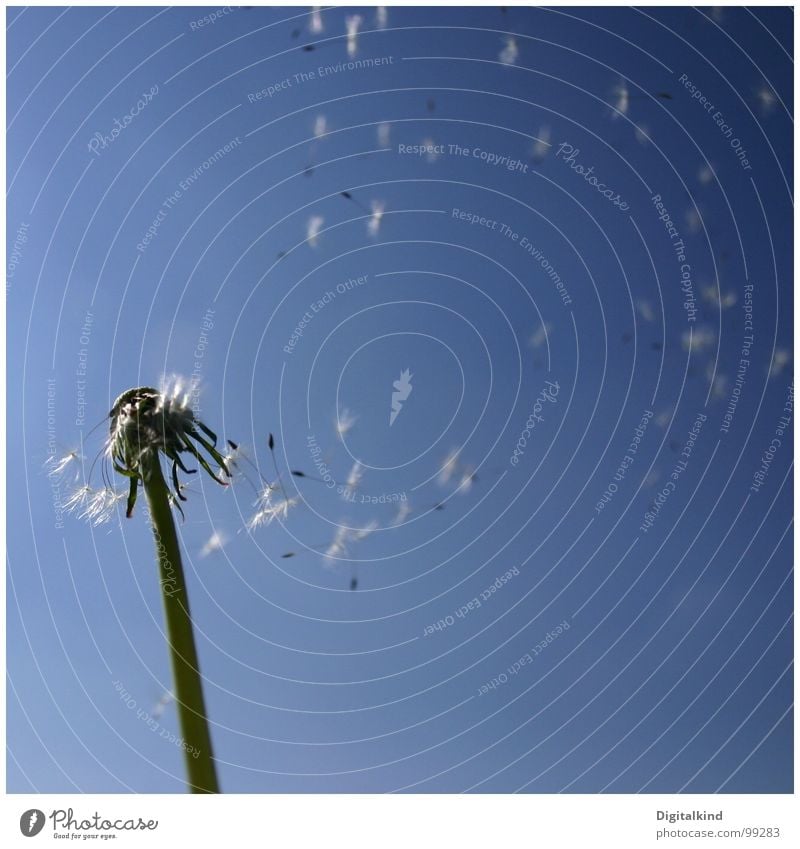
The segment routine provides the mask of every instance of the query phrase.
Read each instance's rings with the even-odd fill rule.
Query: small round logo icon
[[[31,809],[24,812],[20,819],[20,829],[23,835],[30,837],[38,835],[44,826],[45,822],[45,815],[40,809]]]

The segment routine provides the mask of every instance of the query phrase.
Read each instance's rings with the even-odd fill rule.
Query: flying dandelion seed
[[[730,291],[725,293],[721,293],[716,286],[710,284],[701,288],[701,293],[703,298],[710,303],[719,306],[723,309],[727,309],[735,305],[738,301],[738,297],[735,291]]]
[[[685,221],[687,230],[691,235],[695,235],[701,232],[703,228],[703,222],[699,212],[694,208],[689,208],[685,214]]]
[[[462,471],[458,485],[456,489],[461,494],[466,494],[471,491],[472,488],[477,479],[474,467],[470,466],[465,466]]]
[[[379,525],[378,520],[371,520],[367,525],[352,530],[351,537],[354,541],[358,542],[365,539],[378,529]]]
[[[345,500],[352,500],[363,476],[363,466],[359,461],[355,461],[349,473],[345,484],[341,492],[341,497]]]
[[[150,713],[151,717],[158,720],[163,714],[166,708],[174,699],[174,695],[170,692],[166,691],[154,706]]]
[[[429,163],[435,163],[439,157],[436,143],[432,138],[428,137],[423,140],[422,144],[426,150],[426,161]]]
[[[684,350],[694,353],[699,353],[708,350],[714,346],[716,339],[716,335],[711,329],[700,326],[696,328],[684,331],[682,338],[682,343]]]
[[[126,497],[126,493],[115,490],[109,486],[95,491],[86,486],[72,495],[65,505],[65,509],[69,512],[74,512],[79,519],[84,519],[94,526],[98,526],[109,522],[116,513],[116,506]]]
[[[779,348],[775,350],[769,372],[769,377],[772,378],[779,376],[790,361],[790,353],[788,349]]]
[[[634,129],[636,141],[643,146],[645,146],[649,143],[651,134],[648,126],[643,124],[639,125],[636,125]]]
[[[335,422],[337,435],[341,438],[345,436],[353,427],[356,423],[358,417],[350,412],[347,408],[343,408],[338,411]]]
[[[67,452],[59,457],[55,455],[50,456],[45,463],[45,468],[49,477],[60,478],[71,466],[75,465],[75,479],[77,479],[79,473],[78,464],[83,458],[77,450],[73,450]]]
[[[314,137],[319,138],[327,133],[327,120],[325,116],[320,114],[316,117],[314,127]]]
[[[453,449],[446,457],[438,474],[437,479],[440,486],[446,486],[457,472],[459,464],[458,459],[459,453],[458,449]]]
[[[707,165],[702,165],[699,170],[697,177],[698,181],[703,185],[708,185],[714,180],[714,173],[711,167]]]
[[[286,520],[290,509],[298,503],[298,498],[289,498],[283,491],[275,495],[277,490],[271,485],[267,485],[262,490],[258,498],[254,503],[255,511],[247,523],[248,530],[254,530],[262,526],[268,526],[276,519]]]
[[[324,559],[333,559],[343,557],[347,552],[348,531],[345,526],[338,526],[333,538],[323,552]]]
[[[347,33],[347,53],[351,58],[355,56],[357,52],[357,44],[358,32],[363,18],[359,15],[354,15],[346,17],[345,21]]]
[[[756,91],[756,96],[762,115],[769,115],[774,109],[777,102],[777,98],[772,88],[765,82]]]
[[[388,23],[388,7],[378,6],[376,9],[376,23],[379,28],[385,28]]]
[[[713,20],[717,23],[721,23],[725,18],[724,7],[715,6],[710,8],[710,15]]]
[[[531,348],[538,349],[547,342],[548,334],[552,331],[552,326],[548,323],[544,323],[538,327],[530,337],[528,343]]]
[[[544,125],[537,131],[537,137],[534,142],[531,151],[531,155],[536,163],[543,161],[546,157],[550,150],[551,129],[548,125]]]
[[[636,307],[639,314],[644,321],[651,322],[655,321],[655,314],[649,302],[645,300],[639,299],[636,303]]]
[[[382,122],[377,125],[376,130],[379,147],[385,148],[390,145],[391,129],[390,123],[386,122]]]
[[[410,503],[406,500],[399,503],[397,511],[391,522],[392,526],[398,526],[404,523],[405,519],[409,516],[412,511]]]
[[[509,65],[513,65],[517,60],[519,53],[518,47],[516,41],[513,37],[509,36],[505,38],[505,44],[498,57],[499,61],[503,64]]]
[[[324,28],[322,17],[320,11],[320,7],[312,7],[309,23],[309,28],[312,33],[318,34],[323,32]]]
[[[664,429],[669,425],[674,411],[674,406],[660,412],[654,417],[654,421],[659,428]]]
[[[627,115],[629,109],[630,99],[629,91],[625,82],[620,80],[620,83],[614,88],[612,92],[614,99],[612,118],[616,119],[621,115]]]
[[[201,558],[205,558],[214,552],[222,550],[227,541],[227,537],[221,532],[215,530],[206,542],[201,550],[200,555]]]
[[[310,218],[308,222],[307,233],[307,241],[311,247],[317,247],[318,237],[324,221],[324,217],[316,215]]]
[[[367,230],[369,235],[373,237],[377,236],[380,229],[382,217],[384,216],[385,204],[380,201],[371,201],[371,216],[367,223]]]

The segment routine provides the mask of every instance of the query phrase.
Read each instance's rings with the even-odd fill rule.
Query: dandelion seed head
[[[189,453],[220,485],[226,483],[215,474],[201,450],[229,476],[223,457],[216,449],[216,435],[195,417],[189,403],[188,382],[174,378],[164,382],[162,391],[147,387],[132,389],[119,396],[109,414],[110,434],[105,450],[116,471],[131,480],[127,515],[132,514],[136,498],[136,483],[142,479],[142,463],[145,458],[157,460],[159,452],[172,461],[173,497],[182,499],[177,479],[177,468],[187,471],[180,454]]]

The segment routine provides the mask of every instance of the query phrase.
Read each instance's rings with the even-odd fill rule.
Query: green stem
[[[144,490],[149,505],[156,548],[174,681],[174,692],[183,740],[189,787],[192,793],[215,793],[219,792],[205,707],[188,598],[177,535],[167,489],[157,452],[146,452],[141,462]]]

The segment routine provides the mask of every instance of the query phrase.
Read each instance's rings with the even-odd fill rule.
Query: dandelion
[[[538,327],[530,337],[529,340],[529,346],[536,349],[540,348],[545,343],[552,328],[551,324],[545,323]]]
[[[379,28],[385,28],[388,23],[388,7],[378,6],[376,9],[376,23]]]
[[[505,44],[503,48],[500,52],[498,58],[502,64],[513,65],[517,60],[519,53],[518,47],[516,41],[511,35],[505,38]]]
[[[343,408],[337,412],[337,414],[335,423],[337,435],[342,438],[349,432],[356,423],[358,417],[354,415],[346,408]]]
[[[377,236],[380,228],[382,218],[384,214],[385,204],[380,201],[371,201],[371,216],[367,223],[367,230],[369,235],[373,237]]]
[[[110,412],[110,434],[105,451],[115,470],[130,480],[126,515],[132,516],[139,486],[143,488],[150,511],[150,523],[154,534],[179,718],[184,741],[189,785],[192,792],[216,793],[218,788],[186,585],[171,504],[186,500],[178,480],[178,470],[189,473],[181,458],[188,454],[218,483],[225,485],[225,481],[212,470],[209,460],[218,465],[226,477],[230,477],[224,458],[216,448],[217,436],[197,418],[189,406],[190,394],[181,380],[174,379],[159,390],[149,387],[131,389],[118,397]],[[93,521],[103,520],[122,496],[108,487],[98,493],[86,491],[74,497],[83,505],[82,515]],[[173,491],[168,488],[161,465],[161,454],[171,463]]]
[[[227,542],[227,538],[222,532],[214,531],[204,545],[200,553],[200,557],[204,558],[217,551],[221,551],[226,543]]]
[[[312,7],[309,23],[309,28],[312,33],[317,34],[323,32],[324,28],[322,17],[320,11],[320,7]]]
[[[357,42],[358,32],[363,19],[359,14],[346,17],[345,21],[347,33],[347,53],[351,58],[355,56],[357,52]]]
[[[313,133],[315,138],[319,138],[327,133],[327,120],[325,116],[320,114],[316,117],[314,127]]]
[[[380,122],[376,128],[378,143],[380,147],[385,148],[390,145],[391,127],[390,123],[386,122]]]
[[[316,215],[310,218],[308,222],[307,233],[307,241],[311,247],[316,247],[318,239],[318,236],[324,222],[324,217]]]
[[[531,154],[533,158],[537,163],[542,161],[548,154],[551,146],[550,142],[551,136],[551,129],[548,125],[544,125],[539,130],[531,150]]]
[[[221,468],[226,477],[230,477],[225,461],[216,448],[217,436],[197,419],[189,405],[189,396],[179,379],[159,390],[144,387],[128,391],[118,398],[109,415],[111,421],[110,436],[105,450],[115,470],[130,479],[127,517],[132,517],[139,484],[147,485],[147,476],[162,471],[157,459],[161,453],[172,463],[171,472],[174,489],[168,496],[172,500],[185,501],[178,479],[178,469],[186,473],[195,473],[184,465],[181,454],[192,455],[206,472],[219,483],[225,485],[224,481],[214,472],[198,446]]]
[[[629,91],[625,82],[621,80],[612,92],[614,99],[612,118],[617,118],[621,115],[627,115],[629,108],[630,98]]]

